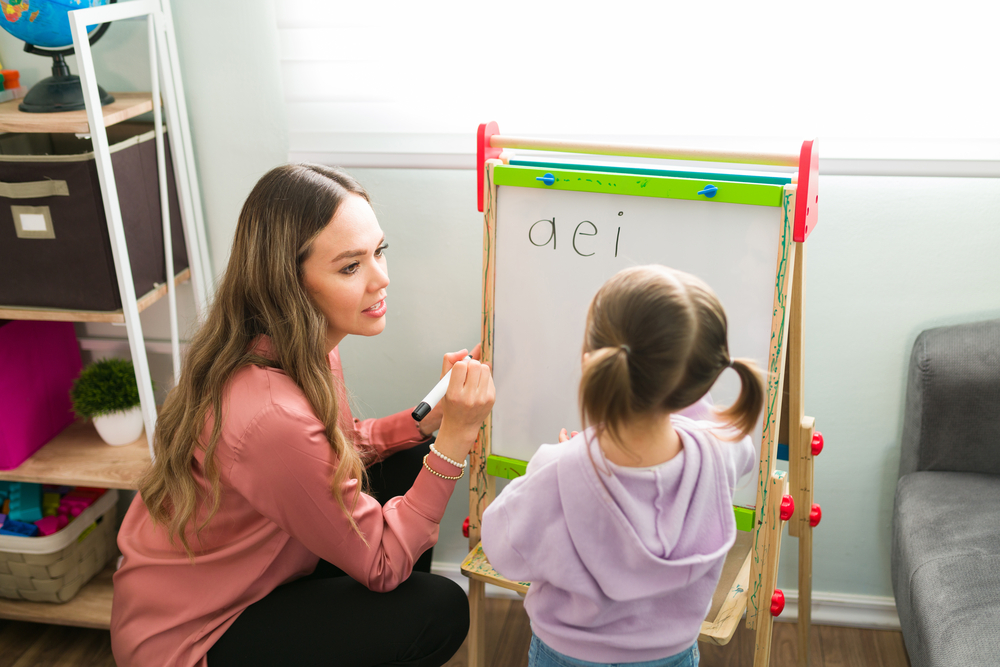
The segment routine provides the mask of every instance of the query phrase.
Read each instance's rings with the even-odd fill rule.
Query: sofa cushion
[[[1000,475],[946,472],[916,472],[900,478],[897,486],[893,530],[892,575],[897,606],[906,645],[913,666],[934,665],[996,665],[1000,655]]]
[[[1000,319],[926,330],[918,336],[912,350],[908,374],[899,476],[920,470],[927,470],[1000,474]]]

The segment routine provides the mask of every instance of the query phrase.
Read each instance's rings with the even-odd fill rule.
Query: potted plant
[[[93,363],[84,369],[71,390],[71,397],[74,411],[79,417],[92,418],[99,435],[109,445],[122,445],[131,443],[138,439],[143,430],[143,422],[134,368],[131,361],[115,358],[110,358]]]

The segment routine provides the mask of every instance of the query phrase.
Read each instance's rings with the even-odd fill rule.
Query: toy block
[[[53,534],[59,530],[59,518],[56,516],[48,516],[34,523],[41,536],[48,536]]]
[[[50,517],[58,514],[58,510],[61,500],[60,493],[48,492],[43,493],[42,506],[43,517]]]
[[[31,523],[43,518],[41,506],[41,485],[32,483],[17,482],[10,484],[10,509],[7,513],[10,519]]]
[[[8,535],[24,537],[35,537],[38,533],[38,527],[32,523],[25,522],[11,519],[8,517],[0,530],[0,535]]]

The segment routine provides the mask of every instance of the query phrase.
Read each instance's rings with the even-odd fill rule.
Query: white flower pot
[[[115,446],[130,444],[136,441],[143,432],[144,425],[140,406],[136,406],[128,410],[93,417],[93,423],[98,433],[107,444]]]

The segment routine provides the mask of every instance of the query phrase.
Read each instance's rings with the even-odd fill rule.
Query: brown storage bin
[[[80,139],[72,134],[42,134],[0,133],[0,305],[108,311],[121,308],[121,303],[94,154],[90,139]],[[123,123],[107,128],[135,291],[139,297],[166,281],[155,142],[151,123]],[[188,266],[172,163],[165,135],[170,213],[175,274]]]

